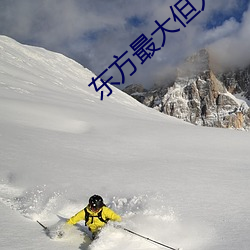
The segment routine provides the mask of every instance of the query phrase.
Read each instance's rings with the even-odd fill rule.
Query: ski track
[[[61,241],[72,247],[78,245],[81,250],[94,250],[101,249],[103,250],[124,248],[121,242],[128,241],[126,249],[143,249],[145,250],[162,249],[161,246],[129,233],[121,229],[114,228],[112,223],[104,228],[100,234],[98,239],[91,243],[87,234],[87,230],[83,222],[67,230],[62,240],[56,237],[57,231],[65,225],[65,220],[61,218],[61,220],[55,215],[60,214],[67,218],[74,214],[78,210],[83,208],[81,203],[73,202],[65,199],[63,193],[56,192],[51,193],[46,185],[28,190],[23,190],[13,186],[9,183],[0,183],[0,201],[9,208],[18,212],[22,216],[35,222],[38,220],[45,223],[50,230],[50,237],[57,241]],[[172,208],[164,206],[164,197],[160,195],[141,195],[128,198],[117,198],[115,197],[107,198],[108,201],[107,205],[119,213],[123,218],[122,226],[138,233],[144,236],[151,238],[164,244],[176,247],[176,248],[186,246],[184,249],[191,249],[202,243],[204,245],[204,239],[199,241],[197,238],[199,227],[195,230],[181,222],[178,215],[176,215]],[[187,243],[185,239],[189,239]]]

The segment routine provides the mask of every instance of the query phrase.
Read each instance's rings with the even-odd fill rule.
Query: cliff
[[[164,113],[197,125],[216,127],[242,129],[248,129],[250,126],[250,110],[247,101],[250,96],[250,67],[243,69],[237,69],[225,72],[215,72],[212,68],[209,52],[204,49],[189,57],[177,70],[177,76],[174,82],[169,86],[155,87],[147,91],[141,86],[134,91],[129,93],[131,95],[139,101],[150,107],[154,108]],[[134,89],[131,86],[123,91],[128,92],[127,89]]]

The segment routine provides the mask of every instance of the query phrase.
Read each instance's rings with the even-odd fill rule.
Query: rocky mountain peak
[[[218,74],[213,72],[209,52],[207,49],[203,49],[188,58],[177,68],[177,77],[171,86],[163,86],[146,91],[141,91],[140,94],[130,93],[134,98],[148,106],[156,109],[168,115],[174,116],[197,125],[216,127],[244,129],[250,128],[250,109],[246,102],[235,97],[233,94],[237,92],[246,93],[250,83],[250,66],[248,70],[234,71]]]
[[[250,64],[248,67],[228,70],[217,75],[218,79],[224,83],[228,91],[233,94],[240,94],[246,98],[246,99],[250,100]]]
[[[193,77],[198,75],[202,76],[204,73],[206,76],[206,72],[210,70],[210,62],[209,53],[207,49],[201,49],[201,50],[189,57],[185,60],[185,62],[180,65],[177,70],[177,77]]]

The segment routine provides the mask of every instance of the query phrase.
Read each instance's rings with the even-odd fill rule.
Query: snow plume
[[[0,183],[0,201],[7,206],[14,210],[18,212],[23,216],[29,219],[34,221],[38,219],[42,220],[46,220],[51,219],[50,215],[57,213],[58,209],[62,206],[63,198],[63,192],[57,192],[53,190],[46,185],[31,187],[27,189],[24,189],[16,186],[14,182],[8,178],[4,179]]]
[[[109,197],[105,198],[108,202],[106,205],[114,210],[123,217],[122,227],[126,228],[132,231],[160,242],[165,242],[173,246],[182,245],[186,250],[197,249],[205,246],[207,241],[209,242],[212,238],[214,233],[212,229],[205,225],[201,222],[187,221],[179,215],[174,212],[173,208],[166,206],[166,198],[162,195],[148,195],[150,194],[123,198]],[[44,221],[49,229],[48,236],[53,239],[57,239],[57,234],[64,226],[65,220],[83,207],[82,203],[65,200],[65,194],[52,192],[46,185],[28,190],[24,191],[6,184],[0,184],[0,201],[7,206],[29,219],[34,220]],[[119,248],[126,249],[142,249],[152,249],[156,244],[134,235],[115,227],[114,223],[110,223],[101,232],[98,240],[89,246],[91,242],[87,236],[83,234],[90,234],[81,221],[78,228],[71,228],[66,231],[63,240],[76,243],[79,242],[81,249],[115,249]],[[57,217],[56,214],[64,215]],[[126,247],[123,245],[126,241]],[[81,241],[78,240],[80,235]]]

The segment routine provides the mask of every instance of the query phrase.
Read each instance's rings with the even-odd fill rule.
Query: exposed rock
[[[237,69],[227,70],[226,72],[222,73],[218,73],[218,79],[223,82],[230,93],[234,94],[238,93],[242,93],[249,101],[250,99],[250,66],[247,67],[243,69]]]
[[[138,84],[132,84],[128,86],[123,90],[123,91],[128,94],[130,95],[136,93],[143,93],[147,91],[143,86],[144,85]]]
[[[145,95],[147,91],[143,86],[144,85],[138,84],[132,84],[128,86],[123,90],[123,91],[128,94],[132,96],[137,100],[140,102],[143,102],[145,98]]]
[[[207,50],[203,49],[186,60],[177,71],[177,76],[171,87],[154,88],[148,91],[144,91],[132,93],[130,94],[135,97],[135,93],[141,97],[136,99],[148,106],[156,109],[168,115],[174,116],[197,125],[228,128],[243,129],[248,129],[250,126],[250,109],[245,101],[237,99],[233,94],[241,92],[245,97],[250,96],[249,86],[250,84],[250,67],[245,70],[231,72],[215,75],[210,66],[209,54]]]

